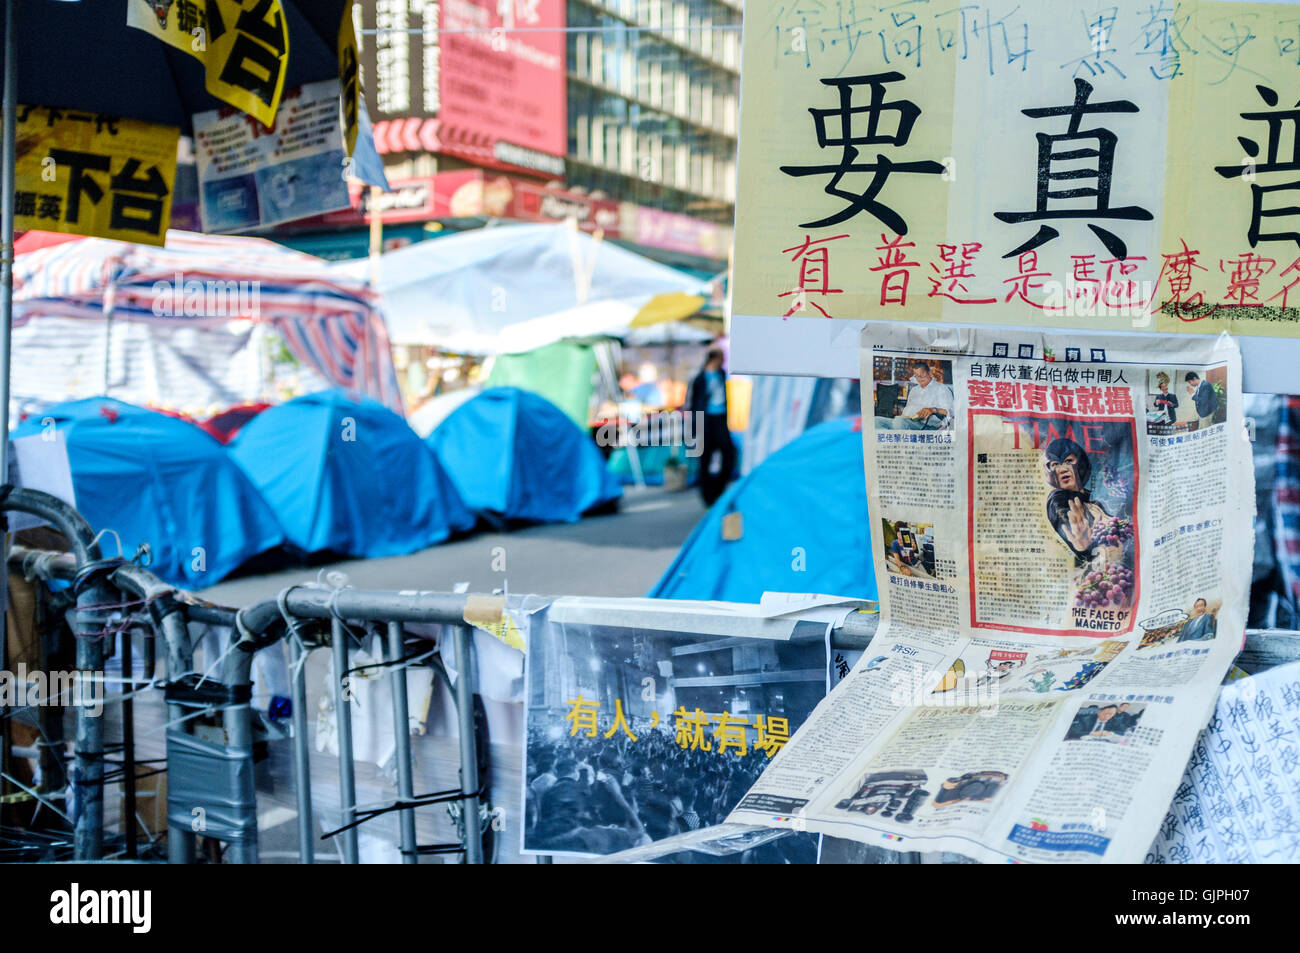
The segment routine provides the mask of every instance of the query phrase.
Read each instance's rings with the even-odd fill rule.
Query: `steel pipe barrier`
[[[111,566],[103,561],[91,527],[78,512],[58,498],[40,491],[0,485],[0,513],[22,512],[47,521],[63,534],[71,546],[74,569],[73,586],[78,612],[75,624],[69,620],[76,642],[76,667],[81,677],[103,685],[104,644],[82,613],[88,613],[113,598],[103,576]],[[73,789],[76,795],[74,849],[77,860],[97,860],[102,856],[104,751],[103,721],[88,710],[89,706],[78,706],[76,710]],[[8,602],[6,590],[3,594],[5,606]]]
[[[237,610],[206,603],[163,583],[138,565],[102,561],[84,524],[25,491],[11,491],[3,507],[40,512],[77,541],[71,555],[12,548],[8,566],[24,573],[75,582],[78,609],[111,606],[114,590],[145,605],[149,627],[166,643],[167,718],[172,722],[205,707],[220,707],[232,769],[223,779],[246,785],[239,797],[255,805],[252,778],[251,666],[254,653],[287,637],[292,655],[293,755],[300,862],[312,863],[315,857],[304,660],[311,648],[330,645],[334,666],[332,685],[339,749],[340,827],[329,836],[340,836],[344,863],[358,863],[358,825],[387,812],[397,811],[402,863],[415,864],[421,854],[463,852],[467,863],[482,863],[480,753],[475,711],[477,680],[471,627],[464,621],[467,602],[491,597],[441,592],[396,592],[292,586],[271,599]],[[405,622],[446,625],[457,674],[453,688],[459,734],[460,784],[457,790],[416,796],[405,674],[407,660]],[[379,808],[358,809],[348,690],[351,623],[382,630],[396,747],[397,799]],[[97,859],[103,848],[102,782],[103,743],[102,722],[78,712],[75,758],[84,806],[76,821],[76,859]],[[195,689],[189,622],[232,628],[216,700]],[[1300,659],[1300,632],[1248,629],[1237,664],[1250,673]],[[422,805],[461,801],[462,844],[420,846],[416,841],[415,810]],[[832,632],[831,647],[840,650],[865,649],[877,631],[877,614],[852,612]],[[184,817],[169,812],[169,862],[193,863],[195,841]],[[102,675],[103,651],[87,618],[79,616],[78,664]],[[228,840],[230,858],[236,863],[256,863],[259,858],[255,820],[249,831]],[[169,767],[174,767],[172,742],[187,738],[182,728],[168,738]],[[917,862],[920,855],[904,855],[901,862]]]

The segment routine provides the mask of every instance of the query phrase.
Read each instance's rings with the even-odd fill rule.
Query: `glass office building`
[[[620,200],[725,224],[732,221],[736,186],[736,140],[738,117],[741,3],[718,0],[567,0],[567,25],[571,28],[590,28],[590,32],[570,32],[567,37],[568,112],[567,183]]]

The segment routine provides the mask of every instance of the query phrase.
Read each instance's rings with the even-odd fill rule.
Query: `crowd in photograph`
[[[529,736],[525,800],[528,849],[543,851],[607,854],[721,823],[769,762],[761,751],[742,757],[731,751],[724,753],[680,746],[671,727],[637,728],[635,742],[622,732],[610,738],[566,735],[555,741],[535,726]],[[810,837],[787,837],[745,854],[746,862],[814,862],[794,855],[809,850]],[[696,853],[682,856],[692,862],[708,862],[714,858]]]

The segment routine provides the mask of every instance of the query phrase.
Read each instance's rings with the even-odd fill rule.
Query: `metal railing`
[[[460,594],[376,592],[289,587],[275,598],[241,609],[212,605],[165,584],[136,564],[98,559],[98,553],[85,545],[72,555],[14,547],[8,557],[9,568],[29,576],[72,583],[78,606],[77,668],[102,681],[106,646],[103,631],[95,631],[91,609],[103,613],[125,605],[114,598],[129,597],[147,614],[147,626],[167,643],[164,690],[169,724],[169,761],[196,713],[221,710],[226,747],[236,753],[230,777],[247,782],[244,814],[255,817],[252,766],[251,668],[254,654],[288,636],[294,663],[292,670],[293,767],[298,811],[299,857],[306,864],[315,860],[304,658],[310,647],[330,646],[334,661],[333,691],[339,750],[339,777],[342,823],[337,831],[345,863],[358,863],[357,825],[389,811],[399,812],[402,862],[416,863],[420,854],[463,852],[468,863],[484,862],[478,821],[482,796],[474,699],[477,682],[470,629],[463,617],[467,596]],[[406,621],[449,625],[457,677],[453,685],[459,733],[460,784],[457,790],[416,797],[404,663]],[[397,801],[381,808],[358,812],[350,712],[348,639],[349,623],[381,625],[386,629],[385,662],[390,680],[397,754]],[[100,860],[103,850],[103,720],[78,707],[74,782],[77,792],[75,855],[77,860]],[[448,801],[462,801],[462,844],[417,845],[414,809]],[[229,627],[234,631],[223,655],[221,677],[215,685],[194,671],[189,622]],[[193,864],[195,840],[185,814],[168,806],[168,861]],[[227,840],[232,862],[256,863],[259,857],[255,821],[251,829]],[[58,527],[79,540],[89,539],[89,528],[68,520]],[[124,758],[126,787],[133,792],[134,756],[127,743]],[[132,734],[128,710],[124,735]]]
[[[109,640],[94,619],[116,609],[135,608],[134,619],[117,626],[124,633],[123,673],[127,678],[126,700],[133,694],[128,624],[143,628],[165,644],[164,697],[168,708],[168,771],[178,771],[169,787],[168,861],[183,864],[195,862],[195,838],[181,794],[188,779],[179,775],[193,766],[218,772],[231,809],[216,839],[225,839],[232,862],[258,863],[256,796],[252,781],[253,716],[251,670],[255,653],[286,639],[291,652],[292,736],[300,862],[314,862],[315,841],[308,740],[305,657],[312,648],[329,646],[333,659],[333,695],[339,754],[340,826],[324,837],[339,837],[344,863],[358,863],[358,826],[385,813],[397,812],[402,862],[417,863],[420,854],[463,853],[468,864],[485,861],[479,810],[486,792],[480,778],[480,741],[475,699],[478,684],[471,628],[465,620],[467,604],[501,598],[461,593],[377,591],[290,586],[274,597],[241,609],[213,605],[158,580],[148,570],[123,560],[103,560],[85,520],[59,501],[36,491],[0,489],[0,509],[32,513],[53,523],[72,543],[73,552],[66,554],[12,547],[7,567],[32,578],[69,583],[77,612],[67,613],[76,642],[76,668],[102,680]],[[459,739],[460,784],[457,789],[416,796],[405,671],[408,663],[405,626],[408,622],[447,626],[457,673],[453,686]],[[358,809],[349,691],[351,625],[383,632],[383,665],[390,681],[396,754],[397,798],[378,807]],[[101,859],[104,841],[104,720],[78,706],[73,760],[78,809],[74,825],[74,847],[77,860]],[[1248,630],[1237,663],[1251,673],[1300,659],[1300,631]],[[414,811],[421,806],[460,801],[461,843],[418,845]],[[216,683],[196,673],[189,623],[230,628],[232,633],[221,657],[222,672]],[[877,631],[878,615],[849,612],[833,631],[830,646],[837,650],[865,649]],[[128,793],[125,826],[128,843],[135,839],[133,712],[124,706],[123,776]],[[204,747],[189,731],[196,714],[220,712],[226,741],[219,751]],[[146,675],[152,678],[152,643],[146,639]],[[431,651],[415,656],[428,661]]]

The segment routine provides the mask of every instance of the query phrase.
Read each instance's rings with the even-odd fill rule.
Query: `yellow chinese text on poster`
[[[22,105],[18,107],[15,177],[15,229],[36,229],[107,238],[163,246],[169,222],[176,169],[179,129],[74,110]]]

